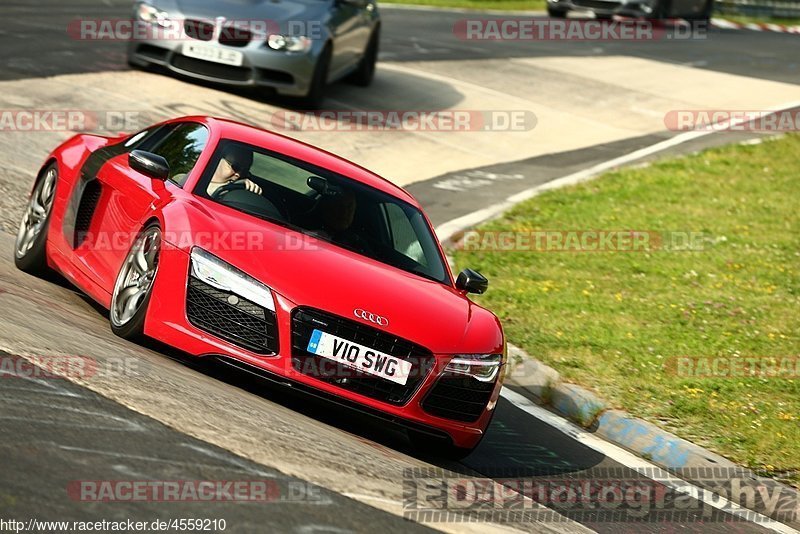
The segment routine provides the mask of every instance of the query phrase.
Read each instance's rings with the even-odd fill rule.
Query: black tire
[[[380,33],[380,29],[378,26],[373,32],[363,56],[356,71],[349,76],[349,81],[355,85],[362,87],[368,87],[373,81],[375,72],[379,47]]]
[[[671,17],[671,0],[659,0],[655,9],[653,13],[653,19],[658,20],[663,20],[667,19]]]
[[[557,9],[548,5],[547,10],[548,16],[552,18],[566,18],[568,10]]]
[[[46,275],[50,270],[47,264],[46,249],[46,244],[52,207],[55,196],[55,191],[58,181],[58,170],[56,164],[50,164],[40,172],[30,196],[28,205],[21,221],[15,245],[14,258],[16,267],[25,272],[40,277]],[[34,195],[39,195],[41,200],[42,190],[46,184],[50,172],[54,173],[53,183],[50,187],[50,192],[48,196],[51,196],[46,215],[41,221],[41,226],[29,247],[20,248],[23,229],[32,215],[32,204],[34,200]]]
[[[710,21],[713,11],[714,4],[713,0],[707,0],[703,7],[702,11],[698,13],[685,17],[687,21],[698,22],[702,22],[707,23]]]
[[[324,95],[327,84],[327,79],[332,53],[331,45],[327,45],[320,55],[315,67],[308,93],[301,101],[301,107],[310,110],[315,110],[320,108],[324,100]]]
[[[137,340],[143,337],[144,327],[155,278],[157,271],[158,257],[161,247],[161,229],[156,222],[147,225],[138,235],[137,239],[126,257],[116,279],[112,295],[111,309],[109,311],[109,319],[112,332],[119,337],[130,340]],[[145,294],[141,297],[142,301],[139,305],[133,316],[121,323],[116,316],[118,303],[118,298],[122,288],[121,282],[132,256],[143,237],[147,236],[155,229],[158,234],[158,247],[155,260],[156,267],[151,280]]]
[[[411,430],[407,430],[408,437],[414,451],[420,455],[426,457],[454,460],[460,460],[465,458],[471,454],[475,448],[464,448],[453,445],[451,441],[443,437],[439,437],[422,432]]]

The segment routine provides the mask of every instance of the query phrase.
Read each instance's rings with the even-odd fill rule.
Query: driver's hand
[[[249,179],[244,179],[244,183],[246,187],[247,190],[256,194],[261,195],[262,193],[262,188],[258,185]]]

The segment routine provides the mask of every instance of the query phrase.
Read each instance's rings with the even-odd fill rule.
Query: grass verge
[[[414,5],[419,5],[444,8],[458,8],[465,9],[501,11],[512,10],[526,10],[544,11],[546,8],[546,0],[381,0],[381,4],[391,4],[396,3]]]
[[[726,147],[691,156],[657,162],[648,167],[622,169],[585,184],[548,192],[515,207],[501,218],[483,225],[479,230],[511,232],[597,230],[631,230],[702,233],[701,250],[667,250],[657,247],[647,252],[486,251],[461,249],[453,253],[458,266],[476,268],[491,279],[490,291],[477,299],[500,316],[509,340],[558,370],[565,379],[591,388],[610,403],[743,464],[768,473],[796,470],[786,478],[797,486],[800,454],[800,378],[746,377],[688,377],[675,366],[678,357],[719,357],[747,364],[747,357],[800,357],[800,180],[797,173],[800,136],[794,135],[756,145]]]

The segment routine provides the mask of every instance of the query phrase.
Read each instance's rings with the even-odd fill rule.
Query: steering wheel
[[[243,180],[237,180],[222,186],[217,189],[210,195],[212,199],[218,199],[222,196],[232,191],[239,190],[244,190],[248,188]]]

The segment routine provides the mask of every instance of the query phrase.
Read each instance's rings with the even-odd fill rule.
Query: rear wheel
[[[567,14],[567,10],[560,9],[547,5],[547,11],[548,15],[552,18],[566,18]]]
[[[55,197],[55,193],[58,176],[56,164],[50,164],[41,174],[31,194],[27,208],[23,215],[15,243],[15,265],[21,270],[36,275],[42,275],[47,272],[46,243],[50,216]]]
[[[143,335],[145,319],[157,270],[161,246],[161,230],[157,224],[153,223],[141,231],[123,263],[116,280],[112,295],[110,314],[110,320],[112,331],[117,335],[126,339],[135,339]]]
[[[354,84],[363,87],[369,86],[373,80],[376,67],[379,45],[379,35],[380,29],[376,28],[370,38],[368,45],[356,71],[350,77],[350,81]]]

